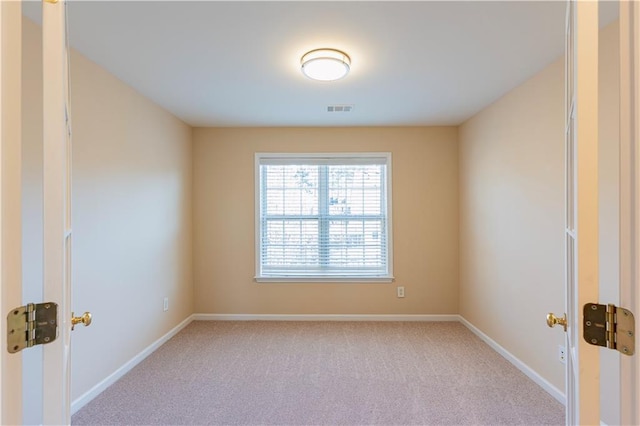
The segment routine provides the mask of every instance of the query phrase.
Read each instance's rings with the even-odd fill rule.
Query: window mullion
[[[260,221],[261,232],[260,251],[260,266],[261,274],[263,268],[265,256],[266,249],[267,233],[267,222],[266,218],[267,214],[267,196],[266,191],[267,173],[268,167],[260,165],[259,167],[260,173]]]
[[[320,268],[325,268],[329,266],[329,251],[328,247],[329,241],[329,229],[328,216],[329,212],[328,193],[328,166],[323,165],[318,166],[319,188],[318,206],[319,210],[319,242],[318,246],[320,263]]]
[[[381,233],[382,233],[381,237],[383,238],[382,250],[383,264],[388,265],[387,261],[388,259],[387,246],[388,248],[387,241],[388,236],[387,219],[386,221],[388,213],[387,209],[388,205],[387,196],[387,167],[381,167],[380,180],[379,184],[381,189],[380,206],[380,210],[382,222]]]

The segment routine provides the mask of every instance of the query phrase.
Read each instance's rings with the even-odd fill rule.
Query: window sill
[[[316,283],[388,283],[393,282],[395,278],[393,276],[379,277],[359,277],[337,276],[330,277],[316,276],[311,277],[309,276],[300,276],[298,277],[292,276],[286,277],[254,277],[255,281],[259,283],[309,283],[307,282]]]

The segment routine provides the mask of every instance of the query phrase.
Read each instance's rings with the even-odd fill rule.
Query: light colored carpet
[[[212,322],[202,321],[191,324],[72,417],[72,424],[167,424],[184,425],[207,424],[243,425],[456,425],[477,424],[534,425],[549,424],[564,425],[564,407],[458,322]]]

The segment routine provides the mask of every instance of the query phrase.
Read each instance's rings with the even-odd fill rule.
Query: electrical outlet
[[[405,290],[403,286],[398,286],[397,289],[397,297],[400,298],[404,298],[405,296]]]
[[[564,364],[566,364],[566,350],[564,346],[560,345],[558,347],[558,353],[559,361]]]
[[[165,296],[163,306],[163,311],[168,311],[169,307],[169,298]]]

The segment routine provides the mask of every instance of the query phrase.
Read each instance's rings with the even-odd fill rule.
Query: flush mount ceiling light
[[[303,74],[312,79],[322,81],[331,81],[338,80],[346,76],[350,69],[351,60],[347,54],[339,50],[327,48],[311,50],[301,57],[301,66]]]

